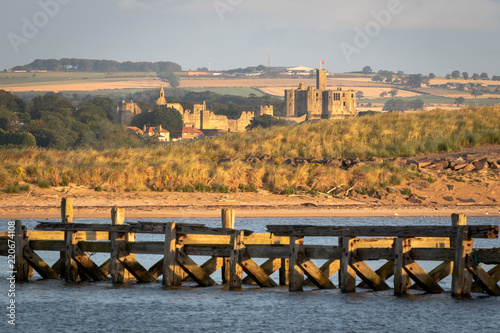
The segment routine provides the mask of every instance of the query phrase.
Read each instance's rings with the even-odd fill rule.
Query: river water
[[[473,294],[471,299],[460,300],[454,299],[450,296],[451,279],[447,278],[440,283],[447,293],[432,295],[419,291],[410,291],[409,296],[399,297],[393,295],[393,290],[374,292],[358,288],[357,293],[343,294],[339,289],[321,290],[306,287],[304,292],[288,292],[287,286],[266,289],[247,285],[240,291],[230,291],[222,285],[206,288],[197,287],[193,284],[185,284],[178,290],[165,290],[158,284],[126,284],[117,286],[107,282],[83,282],[70,285],[63,281],[47,280],[36,280],[40,277],[35,273],[28,283],[16,283],[15,288],[15,297],[8,297],[8,269],[6,257],[0,257],[0,303],[3,309],[0,332],[14,331],[27,332],[275,332],[418,332],[500,332],[500,297],[489,297],[484,294]],[[451,225],[450,218],[257,218],[237,219],[235,228],[266,232],[266,224],[363,225]],[[202,223],[212,227],[220,227],[220,219],[175,219],[176,222]],[[162,257],[159,256],[135,255],[147,269]],[[15,299],[15,326],[8,324],[7,307],[11,298]],[[468,217],[468,224],[500,224],[498,219]],[[477,240],[475,246],[480,248],[500,247],[500,240]],[[40,256],[49,264],[53,264],[58,258],[59,253],[39,252]],[[161,236],[137,234],[137,241],[148,240],[161,240]],[[310,239],[306,237],[306,244],[328,244],[329,239]],[[104,254],[96,254],[91,258],[99,265],[107,259]],[[439,263],[418,262],[427,272]],[[111,223],[107,220],[79,219],[74,222]],[[32,231],[37,220],[26,220],[22,222]],[[7,231],[7,220],[0,220],[0,230]],[[374,270],[384,262],[368,262]],[[220,272],[211,275],[216,282],[220,282]],[[208,258],[192,257],[200,264]],[[334,284],[338,285],[337,274],[331,279]],[[274,273],[273,277],[277,282],[278,276]],[[392,278],[386,282],[392,286]]]

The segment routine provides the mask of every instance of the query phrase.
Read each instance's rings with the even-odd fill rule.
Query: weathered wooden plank
[[[471,254],[473,243],[469,236],[469,230],[466,225],[466,216],[463,214],[452,214],[452,220],[455,230],[455,254],[452,277],[452,296],[457,298],[466,297],[470,297],[470,295],[472,284],[472,275],[466,268],[466,264],[467,256]]]
[[[105,281],[110,280],[105,273],[101,271],[101,269],[79,248],[76,245],[73,251],[73,257],[77,264],[79,269],[83,270],[93,281]]]
[[[354,258],[354,262],[350,265],[356,272],[357,276],[359,276],[368,287],[376,291],[386,290],[391,289],[380,276],[375,272],[365,263],[362,261],[356,259],[358,258]]]
[[[201,286],[206,286],[204,287],[212,286],[216,285],[216,282],[199,266],[190,258],[183,251],[179,250],[177,253],[177,262],[191,278]]]
[[[165,286],[171,286],[176,287],[180,286],[182,282],[182,278],[176,273],[178,273],[176,257],[177,257],[176,231],[175,226],[175,222],[171,222],[166,225],[165,232],[165,243],[163,267],[163,275],[162,284]]]
[[[241,289],[242,283],[242,279],[243,269],[240,264],[242,260],[242,253],[244,249],[244,233],[240,231],[235,231],[231,236],[231,240],[230,269],[230,273],[229,288],[232,290],[236,290]]]
[[[64,260],[64,269],[65,273],[64,276],[66,282],[76,282],[78,275],[78,268],[77,263],[73,260],[74,254],[74,248],[76,247],[77,241],[76,236],[77,236],[75,231],[70,231],[66,230],[64,238],[65,243]],[[67,226],[73,224],[73,198],[62,198],[61,203],[61,211],[62,225]]]
[[[394,260],[389,260],[383,265],[374,272],[384,281],[385,281],[394,275]],[[362,282],[357,285],[357,287],[362,288],[369,288],[369,286],[362,281]]]
[[[451,274],[452,274],[453,268],[453,262],[447,261],[442,263],[429,272],[428,275],[437,283]],[[418,284],[415,284],[410,287],[412,289],[422,289]]]
[[[229,246],[230,242],[230,235],[205,235],[187,234],[185,235],[178,235],[177,243],[180,245],[225,245]]]
[[[262,268],[253,261],[245,252],[246,251],[241,251],[241,259],[240,264],[244,272],[249,276],[261,287],[276,287],[277,285]]]
[[[279,270],[279,284],[280,286],[284,286],[289,285],[289,258],[280,258],[282,259],[277,259],[281,261],[281,266]]]
[[[277,236],[271,233],[255,233],[245,237],[245,244],[248,245],[256,244],[267,245],[289,245],[289,237],[279,236]]]
[[[293,236],[290,237],[289,252],[289,291],[303,291],[304,273],[300,266],[305,256],[303,247],[304,241],[304,237],[297,237]]]
[[[24,257],[33,268],[39,273],[42,278],[47,279],[60,279],[57,273],[38,256],[29,246],[25,246],[24,249],[24,254],[23,252]]]
[[[312,283],[320,289],[332,289],[336,288],[334,284],[330,281],[328,276],[327,276],[310,260],[304,260],[299,264],[305,274]]]
[[[147,283],[156,282],[156,278],[149,273],[133,256],[127,255],[118,259],[128,271],[141,283]]]
[[[223,263],[223,258],[219,257],[212,257],[200,266],[206,273],[206,274],[210,276],[211,275],[222,267]],[[183,281],[193,281],[191,277],[187,275],[183,278]]]
[[[409,276],[406,270],[404,269],[406,261],[405,259],[409,256],[411,245],[410,239],[406,238],[396,238],[394,242],[394,253],[395,251],[394,260],[394,291],[395,295],[403,295],[407,294],[407,290],[409,286],[410,281]]]
[[[64,231],[36,231],[28,230],[27,235],[30,240],[57,240],[64,241]],[[109,232],[91,231],[85,232],[77,232],[76,237],[79,240],[109,240]],[[0,232],[0,239],[7,236],[9,232]]]
[[[491,264],[495,265],[500,264],[500,248],[496,248],[492,249],[476,249],[476,254],[478,258],[478,261],[485,264]]]
[[[232,209],[221,209],[221,216],[222,228],[229,229],[234,229],[235,223],[235,211]],[[231,278],[231,257],[223,257],[223,264],[221,272],[222,284],[230,284]],[[230,246],[231,244],[231,235],[228,240]]]
[[[106,253],[110,253],[112,249],[111,242],[112,241],[79,241],[78,246],[85,252]],[[126,246],[127,252],[128,250],[129,244],[127,244]]]
[[[134,233],[164,234],[164,229],[166,224],[140,223],[125,225],[86,224],[84,223],[74,223],[71,225],[64,225],[60,223],[48,222],[39,222],[35,229],[41,231],[98,231],[111,232]],[[223,235],[231,235],[232,231],[231,229],[217,228],[211,228],[199,225],[183,224],[176,224],[177,235],[190,234]],[[254,231],[246,230],[242,230],[246,236],[251,235]]]
[[[99,266],[99,268],[106,276],[109,275],[109,274],[111,259],[107,259],[106,261]]]
[[[295,236],[300,237],[311,236],[328,237],[332,236],[359,237],[438,237],[451,237],[455,231],[454,227],[442,226],[406,226],[402,227],[394,226],[361,226],[357,227],[341,226],[325,226],[303,225],[268,225],[267,228],[269,232],[279,236]],[[489,225],[476,225],[469,227],[471,238],[498,238],[499,226]]]
[[[60,258],[50,267],[60,276],[61,276],[63,269],[64,264],[62,259]]]
[[[451,248],[423,248],[415,249],[412,247],[410,255],[414,260],[433,261],[453,261],[455,257],[455,250]],[[413,239],[412,244],[413,246]]]
[[[356,272],[352,266],[352,256],[356,255],[357,245],[357,239],[349,237],[341,237],[339,240],[339,244],[341,244],[342,252],[340,274],[339,278],[340,282],[341,292],[355,292],[356,284]]]
[[[323,274],[329,278],[340,270],[340,259],[331,259],[326,262],[319,268]],[[312,281],[309,278],[304,281],[304,286],[310,286],[314,285]]]
[[[476,266],[473,259],[468,256],[466,266],[467,270],[472,274],[478,286],[486,293],[491,296],[500,296],[500,288],[497,284],[495,278],[493,277],[487,272],[479,265]]]
[[[16,282],[24,282],[28,281],[29,277],[29,264],[24,255],[24,248],[29,245],[29,240],[27,237],[27,226],[22,226],[22,221],[16,219],[14,226],[15,237],[14,240],[15,250],[14,259],[14,271],[16,271]]]
[[[111,247],[110,258],[111,259],[110,266],[110,274],[112,278],[112,282],[115,284],[120,284],[124,282],[125,269],[124,265],[120,259],[126,257],[130,253],[126,249],[126,237],[125,233],[112,231],[110,234]],[[112,222],[113,226],[121,226],[124,222],[125,212],[124,208],[114,207],[111,210],[111,214]]]
[[[281,259],[277,258],[271,258],[266,261],[260,266],[265,273],[269,276],[281,268]],[[242,280],[242,284],[256,284],[256,282],[252,279],[253,278],[249,275]]]
[[[426,273],[412,258],[406,256],[405,260],[405,264],[404,269],[408,274],[415,282],[417,284],[424,290],[429,293],[441,293],[444,291],[431,276]]]
[[[163,274],[164,258],[163,258],[158,261],[152,266],[148,269],[148,272],[156,279]]]

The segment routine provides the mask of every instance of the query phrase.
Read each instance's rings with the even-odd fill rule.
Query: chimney
[[[143,127],[143,131],[146,132],[147,131],[147,127],[145,124]]]
[[[160,123],[159,128],[159,132],[163,131],[162,130],[162,126]]]

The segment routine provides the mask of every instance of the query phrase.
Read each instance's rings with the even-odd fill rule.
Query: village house
[[[181,140],[194,139],[198,138],[202,136],[203,136],[203,132],[193,126],[191,127],[184,127],[179,131],[175,132],[175,134],[176,138]]]

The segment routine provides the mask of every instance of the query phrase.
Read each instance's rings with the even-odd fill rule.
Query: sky
[[[0,0],[0,70],[30,63],[35,59],[68,58],[104,59],[122,61],[174,61],[185,70],[211,66],[212,71],[268,64],[268,49],[271,66],[291,67],[296,66],[319,67],[321,61],[325,61],[324,67],[331,72],[359,71],[366,65],[375,70],[388,70],[415,73],[444,75],[455,70],[500,76],[500,0],[353,0],[349,1],[325,0],[38,0]]]

